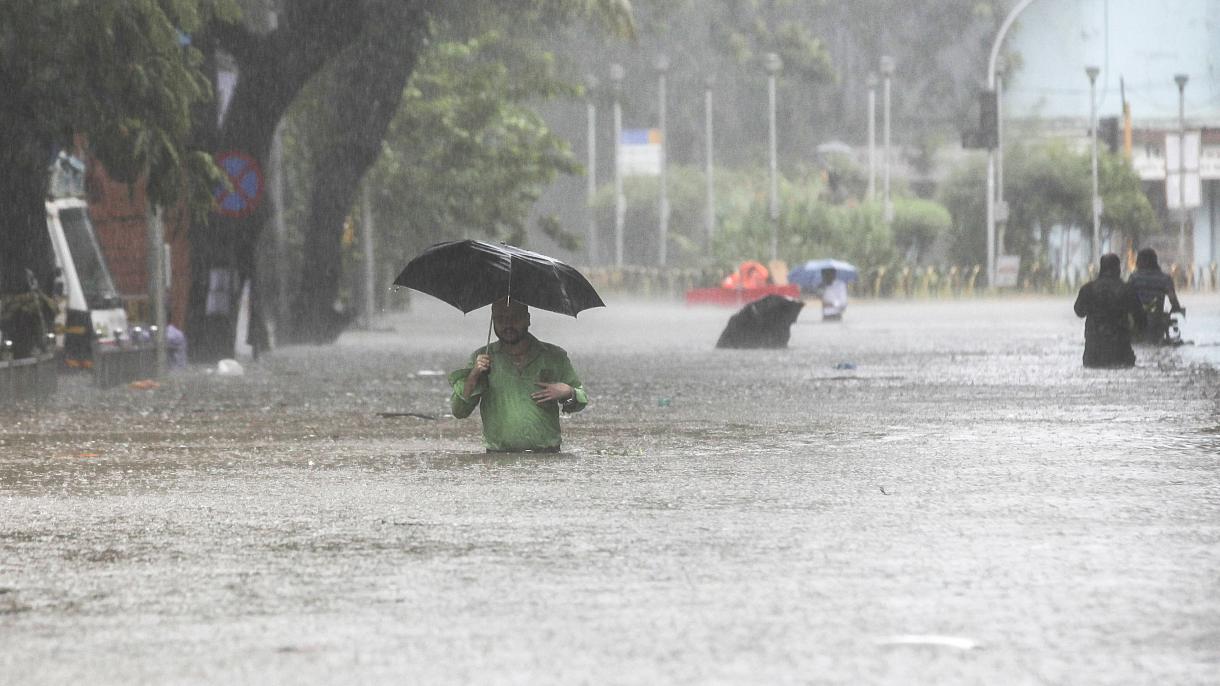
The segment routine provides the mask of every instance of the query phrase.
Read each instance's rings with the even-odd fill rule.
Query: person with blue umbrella
[[[822,321],[840,321],[847,306],[847,287],[845,281],[837,277],[837,270],[833,267],[826,267],[822,269],[820,283],[815,292],[819,293],[822,304]]]

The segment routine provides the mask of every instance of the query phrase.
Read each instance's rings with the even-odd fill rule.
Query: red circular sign
[[[219,187],[214,191],[218,212],[223,215],[238,218],[247,216],[255,210],[261,202],[264,186],[264,179],[260,165],[253,157],[242,151],[231,150],[220,153],[215,157],[215,161],[228,178],[231,188]]]

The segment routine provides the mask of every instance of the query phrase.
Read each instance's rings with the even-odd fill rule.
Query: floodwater
[[[1185,347],[1141,350],[1133,371],[1082,370],[1082,328],[1067,298],[852,303],[842,323],[821,323],[813,306],[794,325],[788,350],[720,352],[712,347],[731,310],[614,301],[575,320],[535,311],[533,332],[568,349],[592,396],[588,410],[564,421],[565,453],[490,456],[481,452],[478,419],[449,419],[443,372],[458,367],[486,335],[486,311],[465,315],[420,295],[411,312],[386,316],[375,331],[346,334],[336,346],[280,349],[233,378],[194,369],[171,376],[159,390],[94,390],[81,379],[65,380],[55,406],[35,412],[0,411],[0,683],[839,684],[1203,684],[1220,676],[1220,296],[1186,294]]]

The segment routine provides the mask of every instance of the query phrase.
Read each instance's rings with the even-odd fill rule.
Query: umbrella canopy
[[[802,300],[771,294],[746,305],[731,317],[716,344],[716,348],[782,348],[787,346],[790,336],[790,327],[796,320],[805,304]]]
[[[551,257],[505,244],[495,244],[474,239],[438,243],[426,249],[410,261],[394,281],[394,285],[407,287],[433,296],[467,313],[507,296],[533,307],[574,317],[582,310],[605,305],[590,283],[574,268]]]
[[[815,259],[807,262],[793,269],[789,274],[789,283],[796,284],[804,290],[811,290],[821,285],[821,271],[826,268],[835,268],[837,278],[847,283],[856,282],[859,277],[857,268],[849,263],[833,259]]]

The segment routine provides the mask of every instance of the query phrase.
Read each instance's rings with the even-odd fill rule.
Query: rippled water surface
[[[427,683],[431,684],[984,683],[1201,684],[1220,676],[1220,323],[1220,297],[1191,295],[1182,349],[1140,349],[1134,370],[1093,371],[1080,368],[1082,328],[1066,298],[941,302],[855,302],[841,324],[821,323],[813,307],[801,315],[785,351],[717,351],[712,346],[731,311],[623,301],[572,319],[535,311],[533,332],[568,349],[593,398],[588,410],[564,421],[565,453],[491,456],[481,452],[478,421],[451,419],[442,372],[458,367],[486,335],[486,311],[466,316],[421,296],[410,313],[385,317],[377,331],[347,333],[336,346],[279,349],[237,377],[218,377],[201,368],[174,375],[156,391],[95,390],[83,379],[64,380],[55,406],[34,412],[0,411],[0,683]],[[381,417],[383,411],[436,417]]]

